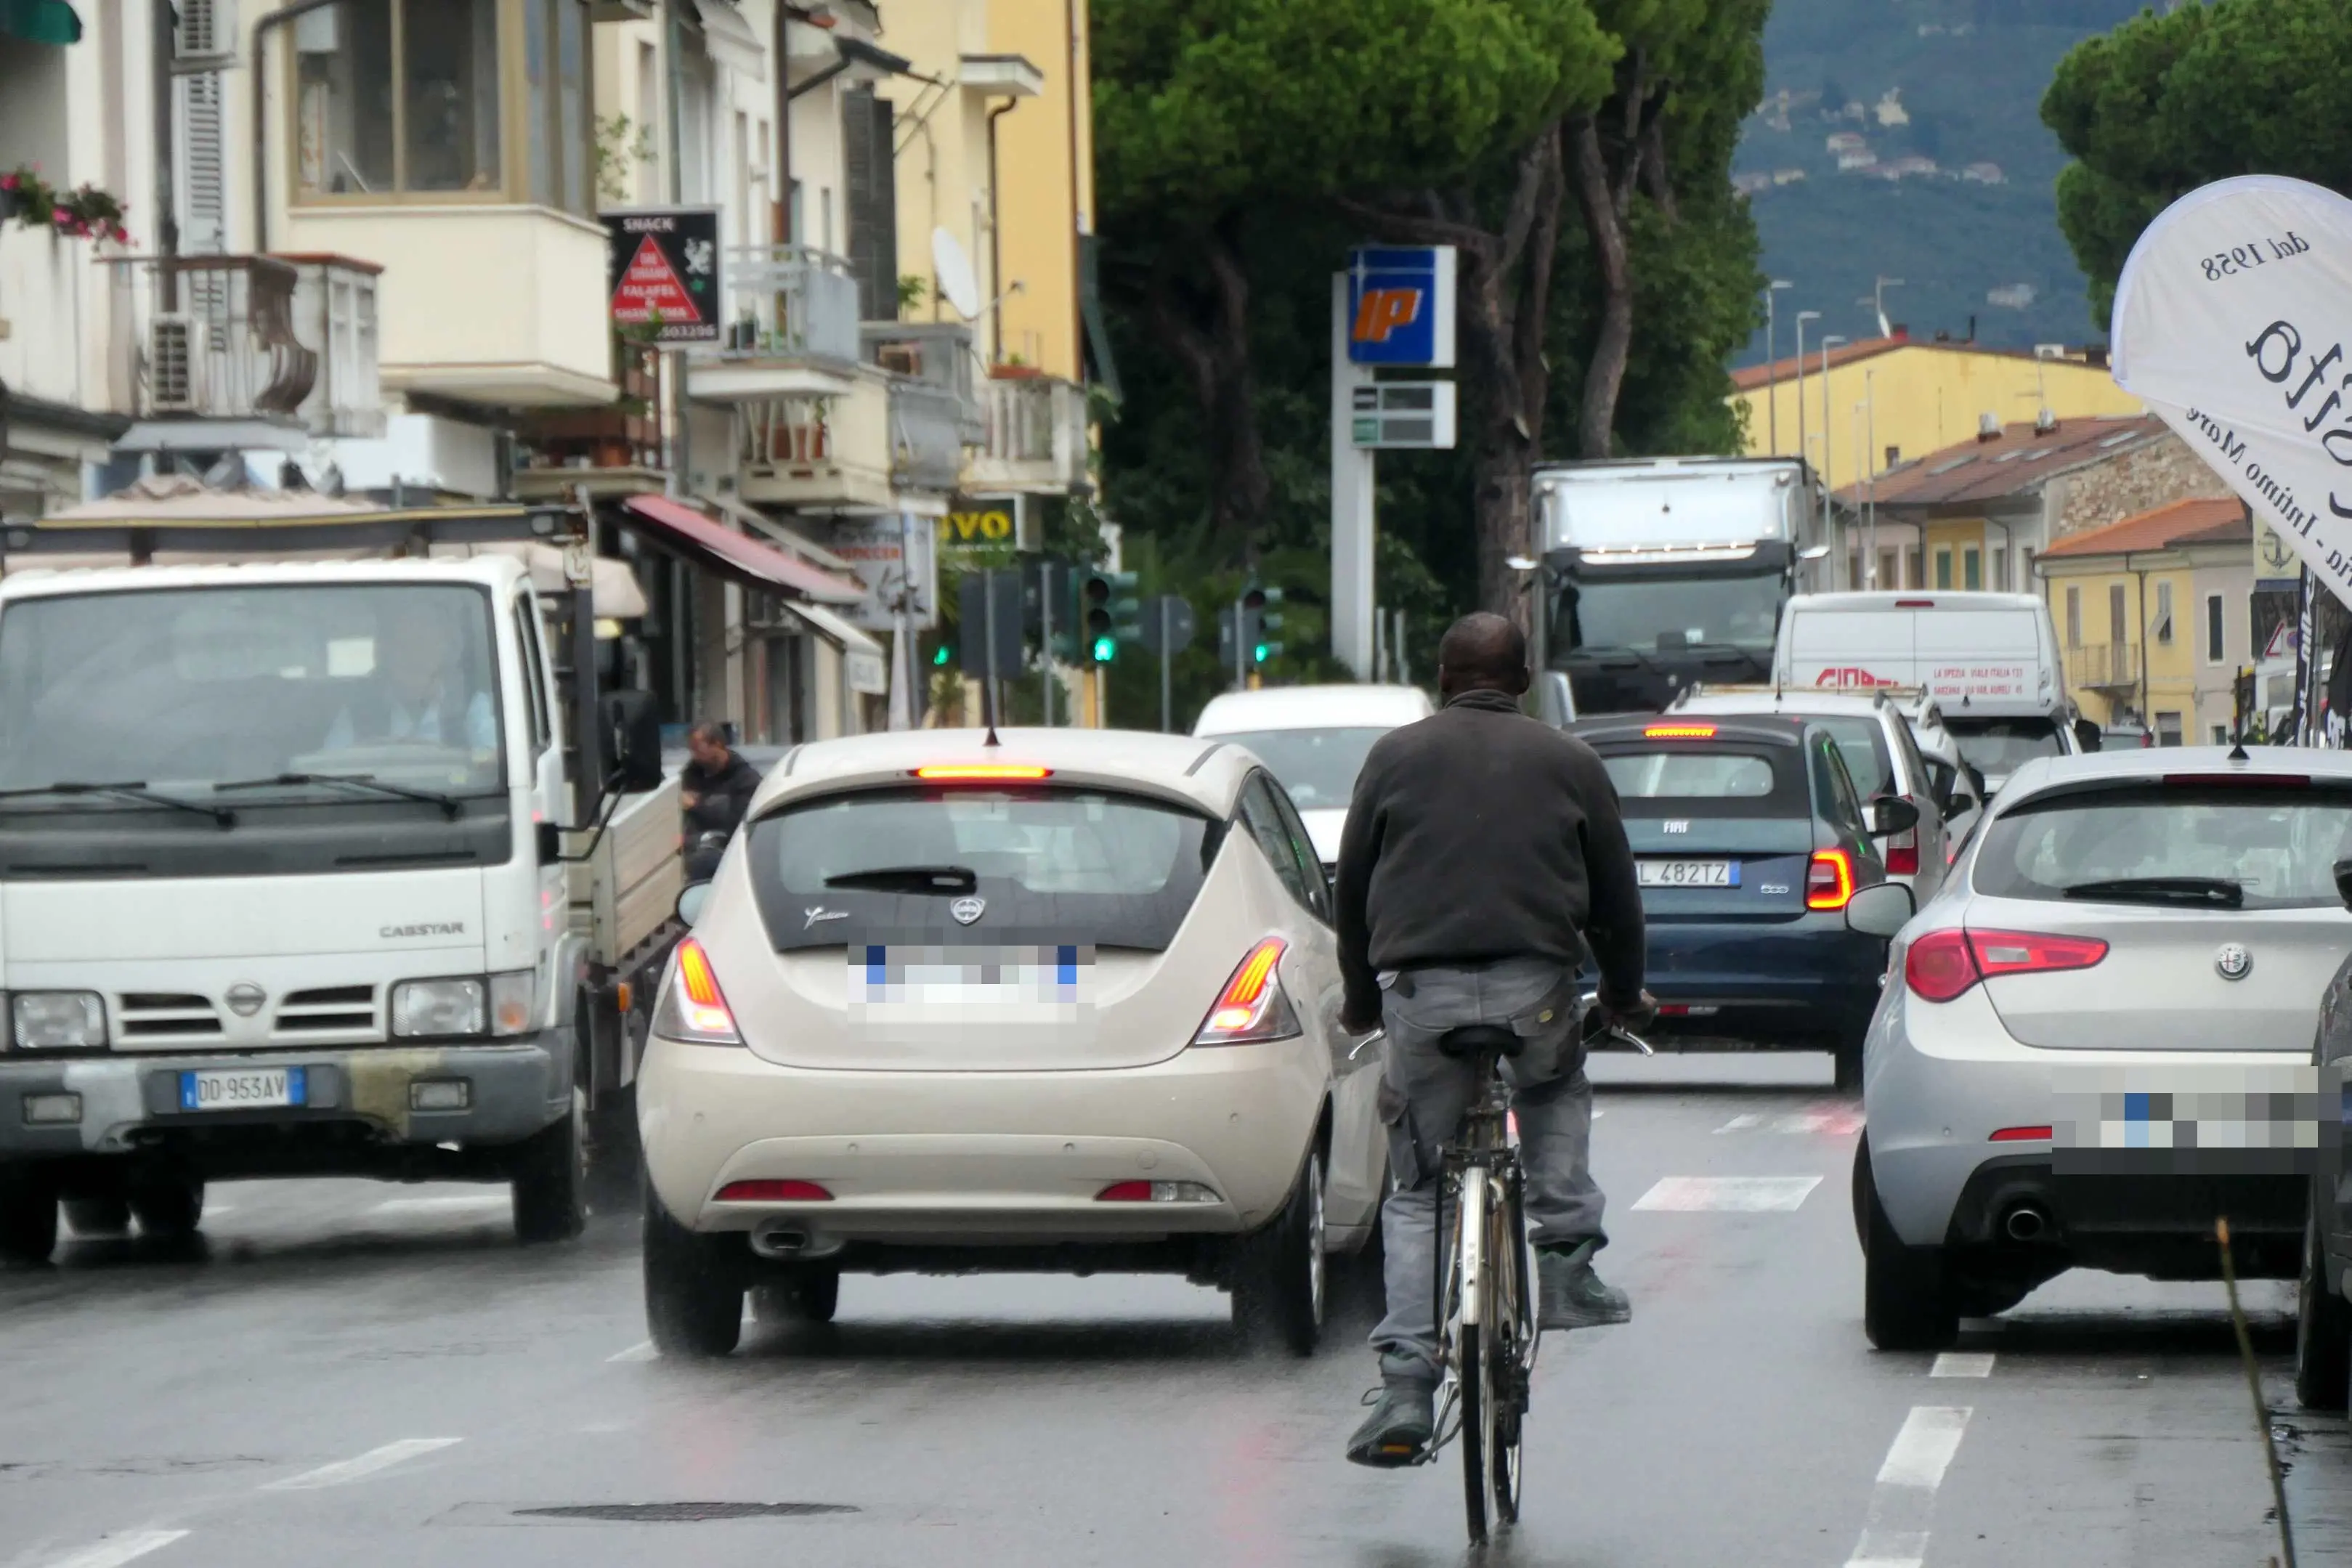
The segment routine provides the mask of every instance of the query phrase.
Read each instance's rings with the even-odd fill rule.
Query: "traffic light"
[[[1282,629],[1284,619],[1278,609],[1284,599],[1283,590],[1253,586],[1245,591],[1240,603],[1241,618],[1248,644],[1249,661],[1253,665],[1261,664],[1284,652],[1284,644],[1270,634]]]
[[[1114,660],[1120,642],[1139,638],[1139,602],[1134,592],[1138,580],[1136,573],[1092,570],[1081,578],[1078,594],[1078,625],[1081,643],[1091,663],[1107,664]]]
[[[943,642],[936,650],[932,662],[934,667],[944,667],[951,663],[953,655],[953,647],[949,643]]]

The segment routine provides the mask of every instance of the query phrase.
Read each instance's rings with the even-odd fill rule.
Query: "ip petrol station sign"
[[[1455,363],[1455,251],[1450,246],[1429,247],[1362,247],[1350,252],[1348,274],[1349,360],[1358,365],[1451,369]]]
[[[664,343],[715,341],[720,338],[718,258],[719,214],[717,207],[665,207],[609,210],[602,214],[608,246],[608,286],[612,320],[624,325],[646,325],[658,321],[654,340]]]

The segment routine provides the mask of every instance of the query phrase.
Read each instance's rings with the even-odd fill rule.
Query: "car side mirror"
[[[1871,838],[1882,838],[1906,831],[1918,824],[1921,815],[1918,806],[1911,801],[1892,795],[1874,798],[1869,804],[1872,825]]]
[[[2334,880],[2340,897],[2348,908],[2352,908],[2352,860],[2336,862],[2333,869]]]
[[[1953,794],[1946,803],[1944,810],[1947,821],[1958,819],[1979,808],[1981,802],[1963,789]]]
[[[665,776],[662,763],[659,717],[652,694],[641,691],[621,690],[603,694],[599,700],[604,730],[604,747],[613,788],[621,793],[641,793],[659,787]]]
[[[2099,727],[2085,717],[2075,720],[2074,726],[2074,734],[2083,751],[2088,753],[2097,753],[2101,748],[2104,737]]]
[[[1916,911],[1912,889],[1900,883],[1883,883],[1857,890],[1850,898],[1844,909],[1846,925],[1853,931],[1882,938],[1893,938],[1909,921]]]
[[[677,919],[688,927],[693,926],[707,904],[711,885],[708,881],[690,883],[682,889],[676,901],[675,911]]]

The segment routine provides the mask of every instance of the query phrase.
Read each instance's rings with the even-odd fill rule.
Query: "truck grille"
[[[214,1005],[203,996],[163,993],[124,993],[120,998],[120,1019],[122,1036],[126,1040],[199,1039],[220,1036],[223,1028]]]
[[[278,1038],[370,1030],[375,1025],[374,991],[369,985],[308,989],[289,994],[278,1008],[273,1033]]]

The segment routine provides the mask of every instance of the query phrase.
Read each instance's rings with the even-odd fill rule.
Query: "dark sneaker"
[[[1628,1322],[1631,1316],[1629,1298],[1624,1291],[1606,1285],[1596,1275],[1591,1260],[1597,1244],[1588,1241],[1570,1250],[1539,1249],[1538,1255],[1538,1327],[1549,1330],[1569,1330]]]
[[[1376,1468],[1400,1468],[1419,1462],[1433,1433],[1434,1385],[1423,1381],[1388,1378],[1379,1392],[1371,1413],[1350,1437],[1346,1456],[1350,1462]]]

